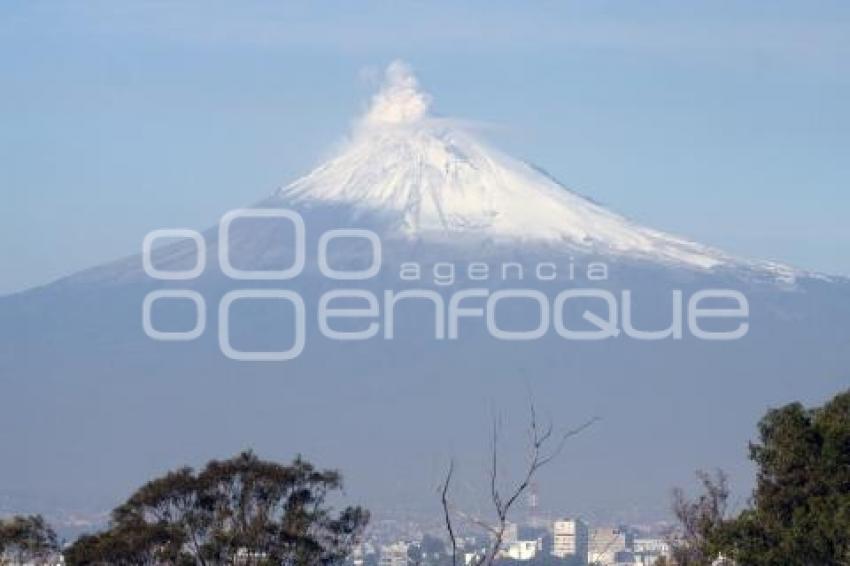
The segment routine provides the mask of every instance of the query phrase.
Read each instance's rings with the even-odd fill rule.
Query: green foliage
[[[39,514],[31,516],[16,516],[9,519],[0,520],[0,564],[46,564],[57,554],[59,547],[57,536],[53,530]]]
[[[844,392],[820,408],[806,409],[797,403],[770,411],[759,424],[760,442],[750,445],[751,458],[758,466],[757,486],[754,493],[752,507],[725,526],[722,542],[741,563],[757,565],[803,566],[815,564],[819,566],[845,565],[850,563],[850,392]]]
[[[837,396],[822,407],[807,409],[797,402],[769,411],[759,423],[759,441],[750,445],[750,456],[758,467],[757,482],[749,508],[733,518],[725,518],[723,512],[689,515],[695,522],[685,523],[680,515],[680,533],[693,533],[679,538],[684,549],[694,560],[689,564],[707,564],[721,553],[746,566],[838,566],[850,564],[850,390]],[[705,483],[706,493],[693,506],[716,498],[717,492],[712,493],[712,484]]]
[[[337,471],[319,471],[299,457],[288,466],[261,460],[248,451],[229,460],[210,462],[199,474],[186,467],[145,484],[124,504],[113,511],[110,530],[79,538],[65,555],[69,565],[97,565],[198,564],[203,565],[236,564],[255,565],[278,564],[308,565],[339,563],[347,556],[368,522],[368,512],[359,507],[347,507],[335,515],[326,504],[327,495],[342,488],[341,477]]]

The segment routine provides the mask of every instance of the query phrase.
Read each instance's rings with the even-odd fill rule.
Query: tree
[[[47,564],[59,552],[59,545],[57,535],[40,514],[31,516],[15,516],[9,519],[0,520],[0,564]]]
[[[139,566],[162,564],[187,565],[196,563],[189,554],[181,552],[180,533],[170,530],[167,524],[132,523],[116,523],[107,531],[91,535],[84,535],[77,539],[64,553],[67,565],[92,565]]]
[[[228,460],[209,462],[199,474],[186,467],[145,484],[122,505],[113,511],[110,528],[105,532],[80,538],[65,555],[69,564],[102,565],[191,564],[205,566],[224,564],[262,565],[271,564],[310,565],[340,563],[348,554],[361,535],[369,517],[368,512],[360,507],[347,507],[336,515],[326,504],[327,495],[342,488],[341,474],[330,470],[320,471],[299,457],[288,466],[261,460],[249,451]]]
[[[769,411],[759,424],[759,442],[750,446],[750,457],[758,466],[757,485],[753,495],[752,506],[726,527],[724,543],[730,554],[743,563],[757,565],[805,565],[834,566],[850,564],[850,390],[837,396],[822,407],[806,410],[799,402]]]
[[[850,564],[850,391],[838,395],[820,408],[807,409],[797,402],[768,412],[758,425],[759,441],[750,445],[750,456],[757,466],[756,486],[749,507],[735,517],[721,520],[714,516],[704,523],[696,522],[693,546],[715,554],[720,553],[748,566],[838,566]],[[712,496],[707,484],[707,498]]]
[[[727,511],[729,492],[727,476],[718,469],[713,475],[702,471],[697,472],[697,476],[703,488],[703,494],[692,500],[686,497],[683,490],[676,488],[673,493],[673,512],[678,524],[668,538],[673,559],[678,566],[699,566],[710,565],[718,555],[717,540],[727,518]]]
[[[492,565],[497,559],[502,546],[508,522],[508,517],[514,505],[529,488],[538,471],[551,462],[561,451],[568,440],[593,425],[599,418],[593,418],[574,429],[557,434],[552,424],[541,425],[538,421],[535,407],[533,401],[530,405],[529,445],[529,457],[525,471],[519,481],[507,492],[503,493],[499,486],[498,467],[499,421],[494,419],[491,448],[491,464],[488,481],[490,489],[490,497],[495,515],[495,520],[490,522],[474,517],[464,516],[471,522],[486,531],[490,537],[490,543],[483,553],[470,561],[473,566]],[[450,486],[454,473],[454,465],[452,461],[440,489],[440,494],[444,515],[444,520],[451,546],[451,564],[457,566],[458,558],[456,534],[448,495]]]

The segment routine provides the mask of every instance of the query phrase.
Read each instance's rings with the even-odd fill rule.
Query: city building
[[[634,542],[633,537],[625,527],[600,527],[590,529],[589,536],[587,562],[592,565],[608,566],[622,562],[634,561],[630,556]]]
[[[589,534],[588,527],[584,522],[579,519],[564,519],[553,522],[553,544],[552,555],[558,558],[578,558],[578,564],[586,564],[589,550]]]
[[[376,556],[377,558],[378,553],[374,546],[368,542],[363,542],[363,543],[356,545],[353,549],[349,560],[352,566],[363,566],[369,562],[373,563],[377,562]]]
[[[533,560],[538,554],[542,552],[543,544],[541,539],[527,541],[519,540],[507,544],[499,554],[502,557],[508,558],[520,561]]]
[[[502,539],[502,542],[506,544],[518,541],[519,539],[519,529],[517,523],[507,522],[505,524],[505,528]]]
[[[662,539],[654,538],[635,538],[633,545],[634,562],[639,565],[646,566],[652,566],[661,558],[669,559],[671,555],[669,543]]]
[[[410,546],[408,543],[400,541],[387,545],[381,547],[380,557],[378,562],[379,566],[408,566],[408,551]]]

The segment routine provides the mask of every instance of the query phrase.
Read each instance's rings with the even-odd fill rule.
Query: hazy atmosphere
[[[441,3],[332,2],[307,5],[267,2],[119,3],[103,1],[82,3],[9,2],[0,11],[0,108],[1,188],[8,204],[0,212],[0,259],[7,267],[0,282],[0,293],[14,292],[134,251],[150,226],[176,224],[204,228],[233,206],[253,202],[308,171],[340,140],[373,91],[384,66],[398,57],[409,62],[436,97],[434,112],[466,118],[503,149],[543,167],[571,187],[642,222],[752,257],[772,258],[827,273],[850,274],[847,169],[850,75],[849,7],[844,2],[774,2],[767,12],[760,2],[539,3],[535,7],[504,2]]]
[[[850,5],[843,2],[282,2],[92,2],[6,2],[0,8],[0,448],[0,564],[22,566],[313,566],[822,566],[843,566],[850,560],[850,160]]]

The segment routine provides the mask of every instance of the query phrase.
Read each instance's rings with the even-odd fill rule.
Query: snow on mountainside
[[[461,122],[429,115],[431,97],[420,90],[417,80],[406,65],[396,61],[388,67],[384,83],[363,117],[355,124],[352,135],[335,156],[306,175],[257,203],[256,208],[288,207],[303,215],[310,237],[329,228],[355,227],[372,229],[382,237],[386,262],[421,259],[436,251],[442,261],[452,255],[489,260],[519,254],[546,258],[592,256],[600,259],[728,276],[791,287],[802,278],[833,279],[819,274],[801,271],[780,263],[737,258],[723,251],[638,224],[568,189],[539,168],[513,158],[486,145],[464,129]],[[236,224],[229,237],[230,256],[242,265],[264,270],[280,263],[281,256],[290,252],[281,248],[280,225]],[[148,279],[137,254],[60,279],[62,283],[89,286],[97,282],[116,283]],[[196,248],[191,240],[181,240],[155,249],[155,262],[166,270],[184,269],[195,264]],[[215,258],[218,248],[218,227],[214,225],[204,233],[209,256]]]
[[[429,116],[430,96],[420,90],[417,80],[406,65],[396,61],[388,67],[383,87],[373,98],[371,107],[355,128],[351,139],[334,158],[276,193],[275,198],[283,203],[343,205],[387,215],[392,219],[389,229],[399,236],[426,239],[476,237],[497,242],[543,243],[570,251],[619,256],[705,270],[721,267],[743,267],[771,272],[781,278],[794,278],[794,269],[768,262],[745,262],[709,247],[640,225],[568,189],[538,169],[485,146],[453,121]]]

